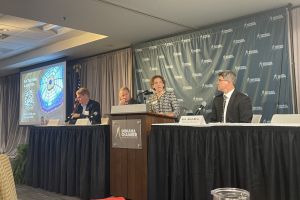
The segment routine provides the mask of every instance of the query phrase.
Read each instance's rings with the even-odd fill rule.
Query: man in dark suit
[[[210,122],[235,123],[251,123],[252,117],[253,116],[251,99],[246,95],[236,90],[235,87],[236,76],[234,72],[228,70],[218,73],[218,80],[217,84],[218,90],[223,93],[218,95],[214,98],[212,105],[212,112],[210,116]]]
[[[99,124],[101,120],[100,108],[100,104],[96,101],[92,100],[89,98],[90,94],[87,88],[81,88],[76,91],[76,100],[78,101],[76,105],[75,104],[76,107],[73,113],[72,112],[70,123],[76,123],[76,120],[80,118],[89,118],[92,124]]]

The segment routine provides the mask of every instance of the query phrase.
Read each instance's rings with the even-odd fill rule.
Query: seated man
[[[71,114],[71,118],[70,122],[71,124],[75,124],[77,119],[82,118],[89,118],[92,124],[99,124],[101,120],[100,108],[100,104],[96,101],[90,99],[89,96],[90,94],[87,88],[81,88],[76,91],[77,101],[79,102],[77,103],[73,113]]]
[[[128,87],[124,86],[125,87],[120,88],[119,93],[119,105],[137,104],[139,103],[135,100],[136,99],[131,98],[130,91]]]
[[[228,70],[218,73],[218,79],[217,84],[218,90],[223,93],[216,96],[213,101],[212,106],[212,112],[210,115],[210,122],[235,123],[251,123],[252,117],[253,116],[251,99],[246,95],[236,90],[235,87],[236,76],[234,72]]]

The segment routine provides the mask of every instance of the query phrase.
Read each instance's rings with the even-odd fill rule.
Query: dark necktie
[[[222,121],[220,122],[225,122],[225,116],[226,118],[224,111],[225,111],[225,107],[227,98],[226,95],[223,95],[223,108],[222,117]]]

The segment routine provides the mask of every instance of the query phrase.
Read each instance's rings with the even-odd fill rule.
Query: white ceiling
[[[300,4],[300,0],[196,0],[85,0],[28,0],[24,1],[16,0],[1,0],[0,15],[0,30],[3,25],[12,32],[0,32],[13,36],[0,40],[0,76],[6,74],[15,72],[18,68],[66,56],[70,59],[75,59],[127,47],[133,44],[158,38],[165,37],[177,33],[196,30],[204,26],[217,23],[262,11],[284,6],[290,3],[295,6]],[[94,34],[93,39],[88,39],[90,35],[87,32],[109,36],[99,41]],[[49,30],[43,30],[43,25],[52,24],[59,25]],[[19,19],[11,16],[24,18],[30,20]]]

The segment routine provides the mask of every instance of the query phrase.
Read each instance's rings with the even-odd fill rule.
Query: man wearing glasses
[[[215,97],[212,104],[212,112],[210,116],[210,122],[233,123],[251,123],[252,117],[253,116],[251,99],[246,95],[240,92],[235,89],[236,75],[235,73],[229,70],[228,70],[218,73],[218,79],[217,83],[218,91],[223,92]]]

